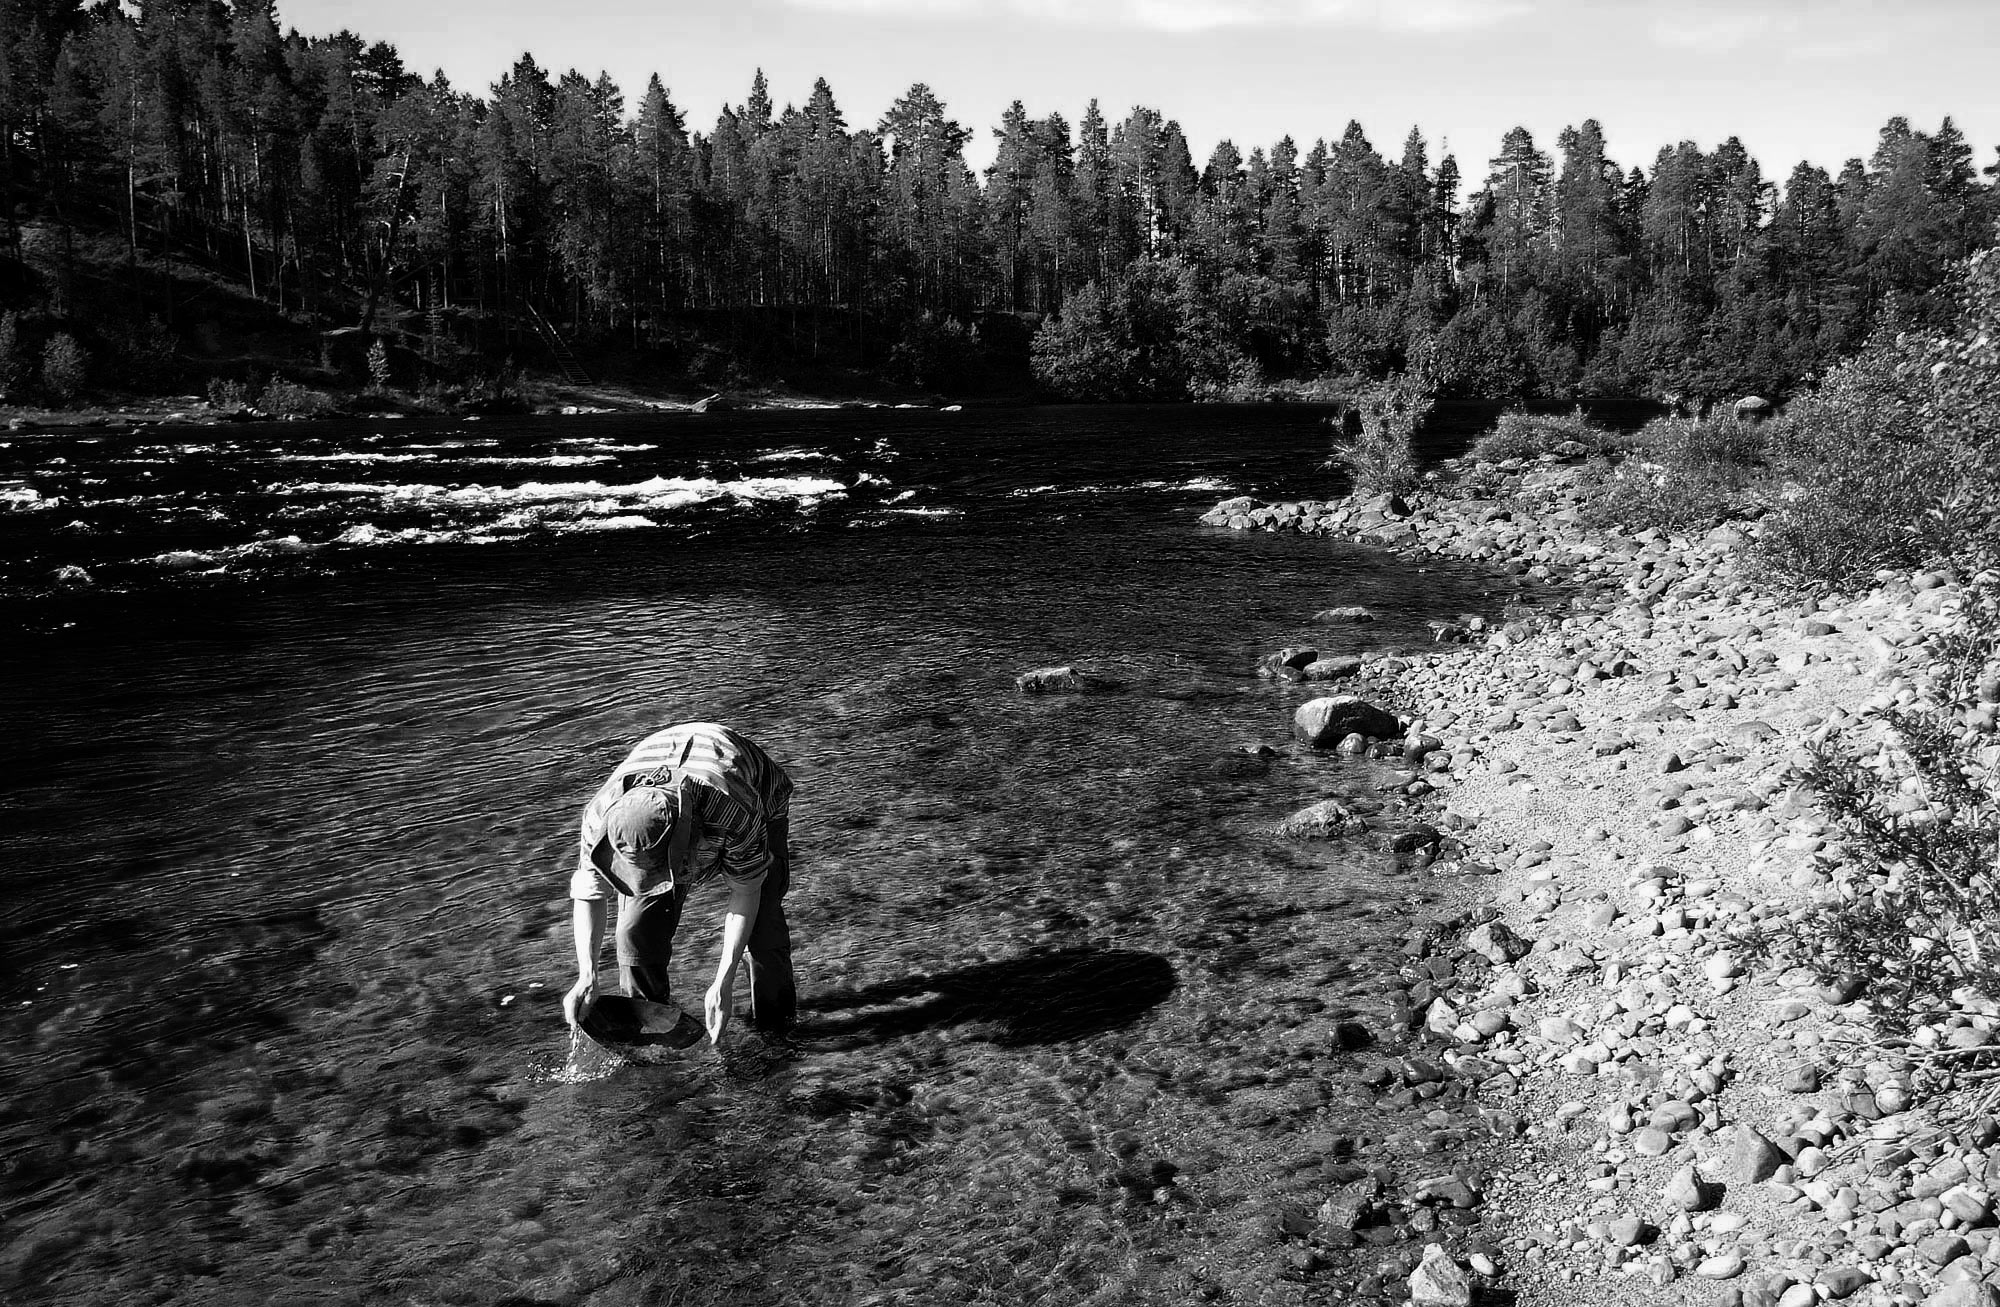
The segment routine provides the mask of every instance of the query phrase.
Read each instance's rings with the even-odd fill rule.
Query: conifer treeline
[[[633,107],[607,76],[551,75],[525,55],[482,98],[410,73],[389,44],[281,33],[271,0],[144,0],[133,8],[69,0],[0,0],[0,184],[6,187],[6,252],[20,254],[22,218],[118,231],[134,261],[196,250],[277,306],[377,325],[388,303],[426,311],[429,324],[550,317],[584,340],[676,349],[716,315],[789,312],[829,347],[935,374],[994,315],[1066,315],[1067,338],[1049,327],[1038,354],[1089,370],[1097,349],[1124,369],[1106,393],[1168,394],[1261,380],[1421,370],[1445,395],[1722,394],[1784,389],[1859,343],[1885,303],[1922,313],[1948,264],[1989,240],[1997,203],[1950,118],[1929,133],[1892,118],[1868,157],[1834,175],[1801,162],[1779,190],[1733,136],[1711,152],[1685,141],[1628,170],[1609,159],[1595,120],[1563,131],[1552,156],[1516,127],[1480,176],[1466,179],[1413,129],[1392,161],[1356,125],[1301,151],[1290,137],[1245,155],[1225,140],[1197,167],[1179,124],[1143,106],[1112,124],[1092,105],[1078,124],[1011,106],[994,132],[998,154],[981,179],[964,162],[970,134],[925,85],[912,86],[874,126],[850,126],[823,79],[800,106],[775,107],[762,77],[705,132],[693,131],[656,76]],[[1152,338],[1175,343],[1137,364]]]

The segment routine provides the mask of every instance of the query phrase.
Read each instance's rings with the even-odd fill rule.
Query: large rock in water
[[[1084,692],[1096,689],[1108,688],[1108,683],[1099,678],[1078,671],[1070,665],[1033,669],[1016,677],[1016,688],[1023,693],[1049,693]]]
[[[1319,652],[1314,648],[1288,646],[1261,659],[1257,666],[1257,673],[1260,677],[1293,680],[1303,679],[1303,669],[1319,659]]]
[[[1293,726],[1295,737],[1313,748],[1333,747],[1351,733],[1381,739],[1395,738],[1401,734],[1400,724],[1395,716],[1353,695],[1338,695],[1310,700],[1295,711]]]
[[[1363,665],[1362,660],[1357,656],[1345,655],[1333,657],[1318,658],[1300,669],[1300,678],[1308,682],[1329,681],[1349,678],[1360,675]]]
[[[1367,830],[1367,823],[1339,800],[1327,799],[1294,813],[1278,825],[1277,832],[1281,837],[1295,839],[1320,839],[1336,837]]]

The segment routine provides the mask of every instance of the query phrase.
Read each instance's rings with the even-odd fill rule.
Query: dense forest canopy
[[[607,76],[549,72],[525,54],[481,96],[411,72],[389,43],[282,31],[271,0],[141,0],[136,4],[0,0],[0,268],[0,308],[24,309],[111,343],[149,323],[178,331],[172,300],[134,274],[124,322],[95,321],[68,290],[76,233],[115,234],[130,266],[198,259],[281,311],[412,343],[429,357],[536,340],[535,330],[672,368],[781,316],[802,351],[841,353],[923,385],[947,385],[993,352],[1032,353],[1043,383],[1086,398],[1244,394],[1286,379],[1350,380],[1411,372],[1447,396],[1782,394],[1858,344],[1883,314],[1930,314],[1946,268],[1991,240],[1997,200],[1950,117],[1926,132],[1897,117],[1836,176],[1801,162],[1778,185],[1734,136],[1709,151],[1683,140],[1634,167],[1609,159],[1598,121],[1568,127],[1548,148],[1517,127],[1468,172],[1414,130],[1387,155],[1352,121],[1330,138],[1218,146],[1198,162],[1179,123],[1146,106],[1111,121],[1092,103],[1076,124],[1013,104],[993,128],[994,162],[979,175],[964,158],[972,135],[925,84],[914,85],[873,124],[851,124],[823,79],[797,104],[777,105],[762,76],[706,130],[694,130],[656,76],[632,102]]]

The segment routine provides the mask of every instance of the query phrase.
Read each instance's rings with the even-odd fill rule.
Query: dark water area
[[[1409,823],[1387,764],[1301,751],[1286,730],[1305,689],[1255,679],[1255,658],[1287,642],[1344,652],[1420,646],[1426,619],[1536,599],[1510,579],[1313,540],[1202,529],[1193,519],[1225,493],[1321,497],[1340,489],[1313,409],[855,412],[286,426],[7,441],[14,509],[0,517],[11,625],[0,652],[0,1297],[11,1302],[692,1302],[1183,1301],[1202,1284],[1283,1299],[1262,1203],[1275,1173],[1308,1188],[1320,1177],[1300,1137],[1423,1151],[1326,1050],[1334,1021],[1382,1025],[1405,927],[1440,891],[1389,855],[1384,836]],[[796,1051],[741,1033],[657,1067],[574,1063],[557,1000],[574,975],[564,883],[582,802],[637,737],[674,720],[726,720],[764,743],[795,776],[793,920],[807,1025]],[[1378,810],[1376,835],[1340,844],[1286,844],[1269,832],[1291,810],[1336,794]],[[713,970],[720,902],[695,899],[680,938],[676,992],[695,1001]],[[1086,665],[1116,684],[1091,696],[1021,696],[1015,674],[1058,661]],[[1375,608],[1375,626],[1314,629],[1310,613],[1340,603]],[[1446,453],[1484,417],[1432,435]]]

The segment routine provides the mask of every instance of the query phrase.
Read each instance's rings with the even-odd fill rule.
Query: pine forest
[[[202,285],[223,282],[297,335],[360,352],[386,340],[398,374],[433,380],[503,366],[548,366],[551,348],[615,374],[741,385],[821,361],[935,391],[1020,386],[1076,399],[1247,398],[1317,393],[1403,373],[1439,396],[1534,399],[1635,395],[1682,402],[1793,391],[1882,328],[1937,318],[1946,269],[1993,240],[1995,177],[1954,124],[1891,120],[1835,175],[1809,162],[1771,173],[1738,141],[1664,143],[1649,161],[1613,161],[1597,120],[1578,122],[1547,143],[1516,127],[1481,160],[1439,152],[1417,127],[1387,152],[1359,124],[1195,156],[1181,124],[1149,106],[1111,114],[1092,102],[1076,122],[1015,103],[990,130],[990,167],[967,164],[974,135],[925,84],[913,85],[875,121],[852,121],[824,79],[782,105],[758,73],[742,102],[694,125],[656,76],[632,99],[606,76],[546,70],[526,54],[480,93],[413,72],[386,42],[283,31],[270,0],[146,0],[136,5],[0,0],[0,310],[9,311],[4,347],[29,360],[60,333],[99,361],[127,360],[122,387],[181,384],[203,351]],[[335,349],[292,348],[301,366],[340,366]]]

